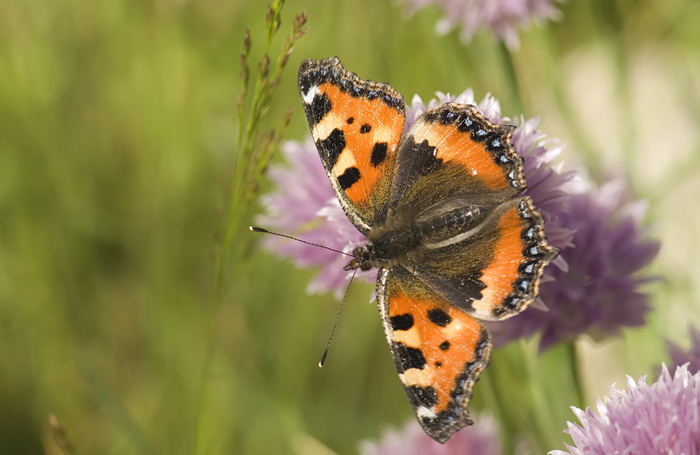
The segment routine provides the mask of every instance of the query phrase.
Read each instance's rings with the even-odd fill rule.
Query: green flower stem
[[[481,407],[493,415],[495,420],[499,423],[499,430],[504,454],[509,454],[514,453],[514,438],[511,436],[517,433],[512,421],[508,416],[507,404],[505,402],[505,396],[500,393],[495,376],[488,367],[479,379],[477,399],[482,399],[486,404]]]
[[[594,6],[599,13],[595,15],[600,19],[600,26],[604,30],[609,49],[612,53],[611,58],[615,66],[615,92],[618,98],[623,120],[633,118],[632,100],[629,88],[630,75],[628,70],[629,66],[628,55],[621,14],[615,2],[603,0],[594,1]],[[636,134],[634,121],[620,121],[619,126],[623,149],[623,154],[630,178],[628,183],[633,187],[635,183],[632,163],[635,163],[636,151]],[[631,192],[635,193],[637,189],[633,188]]]
[[[205,435],[208,427],[205,414],[208,394],[208,376],[212,360],[215,335],[215,323],[218,306],[226,292],[226,278],[231,270],[231,256],[235,239],[240,230],[245,213],[257,193],[260,181],[291,119],[291,108],[286,114],[277,128],[261,135],[258,130],[260,120],[268,111],[271,100],[295,43],[305,33],[306,13],[299,14],[293,22],[291,32],[284,41],[280,55],[271,70],[270,51],[273,39],[281,26],[281,11],[285,0],[276,0],[267,7],[266,22],[266,39],[264,43],[263,56],[259,63],[255,85],[250,101],[248,100],[249,74],[248,58],[251,46],[250,30],[246,31],[241,62],[242,91],[237,106],[239,135],[234,158],[234,169],[229,198],[229,206],[220,242],[217,249],[208,310],[205,346],[201,369],[197,416],[196,447],[197,454],[209,453],[208,441]]]
[[[513,56],[511,52],[503,42],[499,42],[497,45],[507,83],[509,87],[509,97],[512,103],[509,111],[525,114],[525,109],[519,83],[515,64]]]
[[[492,414],[498,423],[502,435],[503,453],[515,453],[519,440],[525,439],[527,447],[534,453],[543,453],[548,449],[562,445],[561,423],[569,417],[571,404],[584,408],[585,400],[580,382],[579,365],[575,344],[560,343],[544,353],[537,354],[537,341],[520,341],[511,343],[494,351],[491,356],[491,362],[477,385],[472,408],[486,411]]]
[[[580,360],[577,347],[575,341],[571,341],[566,344],[569,357],[569,365],[571,372],[576,393],[576,406],[580,409],[585,409],[586,405],[584,386],[582,380],[582,375],[580,371]]]
[[[563,83],[564,77],[561,70],[560,59],[555,37],[549,27],[538,34],[540,47],[545,51],[547,59],[547,66],[546,71],[550,74],[549,83],[555,99],[562,113],[562,117],[570,131],[576,145],[576,150],[585,163],[589,174],[595,180],[602,181],[604,174],[601,160],[596,149],[588,138],[587,134],[582,127],[582,123],[575,114],[572,108]]]

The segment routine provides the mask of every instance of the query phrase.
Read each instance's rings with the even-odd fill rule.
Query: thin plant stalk
[[[252,41],[250,30],[246,30],[241,57],[242,90],[237,104],[238,124],[238,139],[235,152],[233,177],[229,197],[229,205],[222,236],[217,248],[208,309],[205,349],[200,378],[196,435],[196,454],[208,453],[208,446],[204,436],[207,427],[205,415],[208,387],[208,377],[213,351],[215,330],[214,325],[218,306],[225,293],[225,280],[231,259],[231,250],[246,211],[254,199],[261,179],[291,119],[292,109],[288,110],[276,128],[263,134],[258,131],[261,118],[268,112],[270,102],[296,42],[306,31],[306,12],[299,14],[293,21],[292,30],[285,40],[278,58],[271,69],[270,52],[273,40],[281,25],[281,12],[285,0],[276,0],[267,6],[266,23],[266,35],[262,58],[259,62],[254,90],[250,95],[250,68],[248,62]]]

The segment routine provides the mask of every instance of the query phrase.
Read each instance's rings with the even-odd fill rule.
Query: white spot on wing
[[[302,100],[303,100],[305,104],[311,104],[314,98],[319,92],[318,87],[317,85],[312,85],[309,89],[307,93],[302,96]]]
[[[424,406],[419,406],[421,407],[416,408],[416,415],[420,418],[425,418],[434,419],[438,416],[432,410]]]

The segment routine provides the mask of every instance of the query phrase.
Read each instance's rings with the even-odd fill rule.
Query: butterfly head
[[[387,268],[406,263],[408,255],[418,245],[418,237],[409,229],[388,229],[384,227],[379,227],[370,231],[368,242],[364,245],[356,248],[353,252],[353,259],[344,267],[345,271],[350,270],[359,269],[365,271],[374,267],[381,268]]]
[[[369,270],[374,267],[372,264],[372,254],[368,245],[364,245],[356,248],[353,251],[353,259],[344,266],[344,270],[347,271],[359,269],[363,271]]]

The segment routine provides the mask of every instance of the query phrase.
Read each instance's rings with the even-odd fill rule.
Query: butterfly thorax
[[[367,243],[353,251],[353,259],[345,266],[345,270],[380,268],[387,268],[399,265],[408,265],[420,259],[420,255],[424,245],[437,243],[466,231],[475,226],[483,217],[483,212],[477,207],[461,207],[457,209],[442,211],[427,219],[413,223],[397,222],[390,217],[390,221],[386,225],[376,227],[370,230]]]
[[[383,226],[372,229],[369,233],[367,243],[353,251],[353,259],[345,267],[346,271],[355,269],[368,270],[375,267],[380,268],[388,268],[406,262],[410,253],[419,245],[420,240],[413,230],[405,228],[391,229]]]

